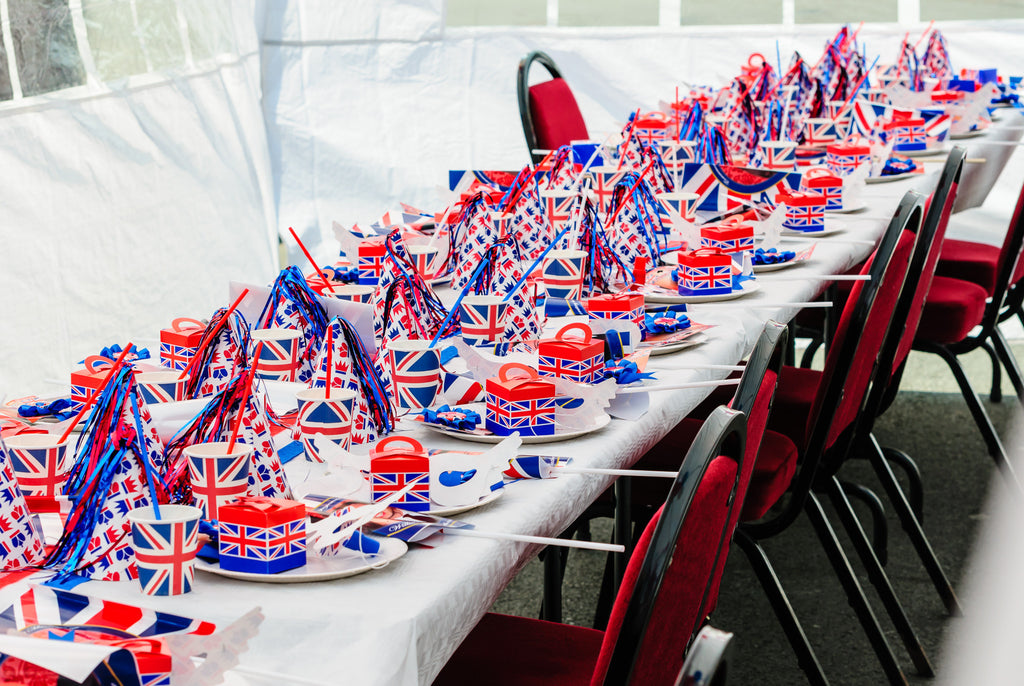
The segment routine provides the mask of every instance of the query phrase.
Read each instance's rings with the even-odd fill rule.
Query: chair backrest
[[[717,561],[730,542],[727,527],[733,509],[737,509],[736,496],[745,447],[745,414],[720,406],[708,417],[687,453],[665,502],[647,525],[632,555],[615,601],[591,682],[592,686],[632,684],[672,686],[682,666],[688,645],[703,624],[709,595],[718,572]]]
[[[1021,253],[1024,248],[1024,185],[1022,185],[1013,216],[1002,245],[997,266],[997,275],[994,293],[986,308],[983,327],[987,329],[995,325],[998,320],[998,316],[1008,289],[1012,286],[1017,286],[1024,277],[1024,262],[1021,258]]]
[[[540,51],[533,51],[520,61],[517,72],[517,94],[519,110],[525,138],[533,162],[538,163],[544,155],[532,152],[538,149],[554,150],[575,140],[584,140],[589,137],[584,120],[572,92],[551,57]],[[529,86],[529,71],[535,61],[547,69],[552,78],[533,86]]]

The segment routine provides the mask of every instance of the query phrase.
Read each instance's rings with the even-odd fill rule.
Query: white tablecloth
[[[83,593],[178,613],[226,625],[258,605],[267,617],[229,683],[250,684],[429,684],[455,649],[518,571],[537,551],[537,547],[518,543],[466,538],[447,538],[432,549],[416,548],[384,569],[346,579],[297,586],[238,582],[198,572],[193,593],[173,598],[143,598],[131,583],[88,582],[78,588]],[[741,300],[750,308],[702,306],[690,309],[695,321],[717,324],[703,345],[677,354],[653,358],[649,368],[665,383],[721,378],[726,372],[671,371],[672,365],[734,364],[749,352],[767,317],[787,322],[797,310],[755,307],[756,302],[809,301],[825,287],[823,280],[792,280],[793,275],[838,274],[865,258],[906,190],[931,191],[941,165],[929,163],[925,176],[867,187],[868,209],[838,218],[847,226],[842,233],[820,239],[811,263],[760,278],[761,291]],[[564,530],[611,482],[610,476],[566,475],[553,480],[514,482],[495,503],[461,516],[482,529],[549,536]],[[708,389],[652,393],[650,411],[634,423],[614,419],[608,427],[579,441],[526,447],[520,452],[571,456],[582,466],[621,467],[631,465],[706,396]],[[469,444],[429,434],[422,428],[415,431],[430,447],[465,447]],[[16,585],[0,591],[0,602],[6,603],[21,589]]]

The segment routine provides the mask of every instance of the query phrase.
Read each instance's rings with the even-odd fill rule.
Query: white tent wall
[[[293,225],[308,243],[324,240],[320,254],[325,257],[337,247],[330,234],[332,220],[347,224],[372,221],[401,201],[435,210],[439,203],[436,187],[447,185],[448,169],[519,169],[528,159],[516,103],[515,71],[519,59],[535,48],[551,54],[574,90],[593,138],[616,130],[635,107],[656,108],[659,99],[670,100],[681,82],[725,84],[754,51],[776,62],[776,38],[786,65],[794,49],[815,60],[838,27],[829,25],[650,28],[445,28],[443,0],[411,0],[375,3],[279,0],[263,37],[264,103],[282,226]],[[1024,63],[1024,21],[942,22],[954,66],[995,67],[1012,71]],[[858,33],[869,55],[880,54],[883,62],[895,60],[900,39],[908,32],[915,39],[928,25],[867,24]]]
[[[227,301],[229,279],[264,281],[273,277],[277,261],[272,177],[260,102],[259,47],[251,1],[206,3],[184,0],[81,1],[60,7],[60,2],[21,3],[24,23],[4,26],[5,54],[19,58],[1,66],[14,80],[13,96],[0,103],[0,167],[4,246],[0,253],[0,286],[5,294],[0,342],[0,396],[15,397],[30,392],[41,395],[59,390],[43,380],[67,381],[75,362],[109,345],[132,339],[158,356],[157,332],[178,316],[206,317]],[[77,65],[78,82],[35,95],[34,79],[67,64]],[[66,45],[56,45],[54,26],[61,24],[75,32]],[[42,54],[41,69],[22,61],[33,46]],[[3,0],[0,10],[14,12],[15,3]]]

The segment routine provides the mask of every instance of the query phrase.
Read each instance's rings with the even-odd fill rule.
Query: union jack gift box
[[[964,98],[962,91],[952,90],[936,90],[931,92],[931,98],[934,103],[943,104],[941,105],[953,104]]]
[[[819,194],[825,198],[825,211],[837,211],[843,209],[843,181],[840,175],[827,168],[821,167],[815,167],[806,171],[801,178],[800,191],[808,193]]]
[[[273,574],[306,565],[306,510],[302,503],[282,498],[259,497],[243,498],[219,508],[219,563],[221,568],[227,570],[263,574]]]
[[[824,213],[827,201],[825,196],[816,192],[796,192],[782,195],[777,198],[778,202],[785,205],[785,218],[783,222],[783,227],[788,230],[802,232],[816,232],[824,230]]]
[[[357,263],[360,285],[377,285],[382,274],[386,258],[386,246],[384,237],[363,240],[358,247]]]
[[[852,174],[861,164],[870,162],[870,148],[867,144],[851,143],[835,143],[827,146],[826,164],[833,173],[843,177]]]
[[[678,257],[679,267],[676,274],[679,295],[709,295],[726,294],[732,292],[732,259],[729,255],[714,248],[702,248],[694,251],[680,252]]]
[[[554,383],[540,378],[536,370],[519,363],[507,363],[500,368],[498,377],[488,378],[485,384],[486,395],[485,424],[487,430],[496,435],[505,436],[518,432],[522,436],[554,435],[555,395]]]
[[[538,370],[540,375],[564,378],[580,383],[597,383],[603,378],[604,346],[603,341],[594,339],[590,326],[584,323],[574,323],[562,327],[557,333],[554,339],[541,340],[538,348],[539,358]],[[580,337],[570,336],[572,331],[580,332]]]
[[[160,361],[163,366],[175,370],[184,370],[194,355],[203,337],[205,330],[205,324],[195,319],[183,317],[173,320],[170,328],[160,330]]]
[[[886,133],[894,137],[893,151],[898,152],[926,150],[927,144],[924,118],[913,116],[912,112],[901,110],[894,110],[891,121],[885,126]]]
[[[412,483],[411,489],[395,502],[393,506],[412,511],[426,511],[430,509],[430,464],[427,452],[417,440],[402,436],[391,436],[378,442],[370,451],[370,475],[371,497],[376,502],[404,489]]]
[[[114,361],[108,358],[96,355],[91,355],[85,359],[83,368],[72,372],[70,377],[71,397],[72,402],[85,402],[92,393],[101,387]]]
[[[591,319],[623,320],[632,321],[640,328],[641,332],[645,331],[644,314],[644,301],[642,293],[618,293],[614,294],[606,294],[588,298],[586,302],[588,314]]]
[[[733,216],[717,224],[703,226],[700,230],[701,236],[701,247],[717,249],[722,252],[729,254],[735,254],[741,258],[744,251],[752,251],[754,246],[754,231],[753,224],[739,217]]]

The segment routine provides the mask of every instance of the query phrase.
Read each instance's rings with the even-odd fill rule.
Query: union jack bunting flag
[[[47,637],[64,635],[70,631],[84,629],[105,634],[105,638],[114,639],[163,636],[175,634],[212,635],[216,629],[215,624],[167,613],[96,598],[50,587],[34,585],[24,592],[14,603],[0,611],[0,627],[4,630],[12,629],[23,634],[29,631],[39,631]]]
[[[732,286],[731,259],[729,264],[721,265],[695,266],[684,266],[680,268],[681,276],[678,280],[678,292],[683,295],[709,295],[731,293]]]
[[[306,561],[306,531],[304,518],[269,526],[255,526],[225,521],[219,521],[219,543],[220,565],[227,569],[260,573],[275,573],[303,565]]]
[[[554,435],[554,418],[556,402],[554,397],[534,399],[510,400],[488,393],[486,405],[486,429],[497,435],[510,435],[516,431],[522,436]]]
[[[820,205],[797,205],[793,206],[787,205],[783,225],[787,229],[794,231],[809,232],[824,231],[824,207]]]
[[[171,369],[180,371],[185,369],[195,353],[195,348],[192,347],[161,342],[160,345],[160,360],[162,365]]]
[[[797,190],[800,182],[800,174],[769,170],[748,169],[734,166],[692,163],[684,165],[680,191],[695,193],[699,196],[694,209],[702,211],[722,212],[737,208],[745,204],[756,204],[774,201],[776,194],[780,191]]]
[[[394,504],[394,506],[413,511],[428,511],[430,507],[429,462],[423,471],[377,471],[378,464],[373,467],[371,477],[371,491],[373,500],[377,501],[385,498],[403,489],[410,483],[418,479],[414,486]],[[377,463],[378,459],[371,462]]]
[[[565,378],[580,383],[590,384],[599,382],[603,377],[604,362],[603,353],[603,345],[601,354],[580,360],[562,357],[556,354],[540,354],[538,360],[538,371],[541,375]]]
[[[198,545],[198,520],[190,521],[160,522],[147,523],[135,522],[132,532],[132,538],[140,583],[146,595],[179,595],[191,591],[194,573],[193,562]]]
[[[8,571],[39,562],[43,553],[43,547],[39,537],[31,524],[31,518],[23,495],[16,480],[9,457],[9,453],[0,438],[0,570]]]
[[[416,409],[430,407],[433,403],[440,381],[440,370],[437,349],[417,350],[398,350],[392,349],[388,351],[391,359],[392,382],[396,406],[405,409]]]
[[[55,446],[7,448],[7,453],[10,466],[24,495],[51,498],[60,495],[67,478],[70,464],[66,464],[66,444]]]

